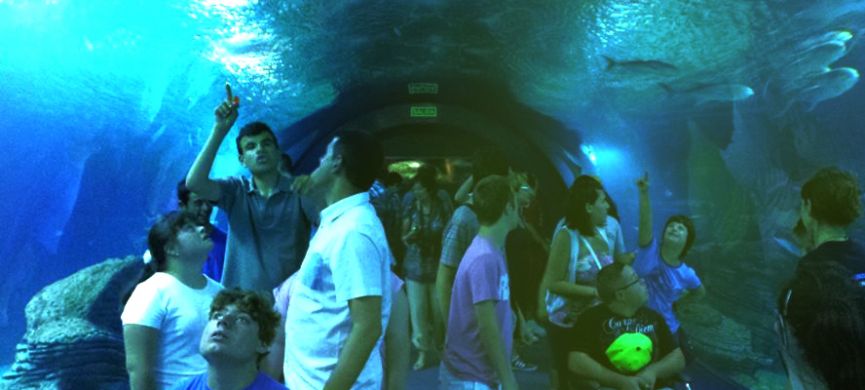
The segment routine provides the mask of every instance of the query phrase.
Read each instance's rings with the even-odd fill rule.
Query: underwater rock
[[[122,301],[133,288],[143,273],[144,265],[140,258],[130,256],[124,259],[110,259],[79,271],[46,287],[36,294],[26,306],[25,313],[27,325],[25,333],[17,347],[16,360],[0,381],[0,388],[82,388],[117,389],[128,388],[128,379],[125,367],[125,357],[120,316],[123,305]]]
[[[772,390],[784,388],[787,383],[787,376],[782,372],[766,370],[760,369],[752,375],[738,374],[734,376],[734,380],[749,389],[754,390]]]
[[[720,368],[736,372],[751,372],[755,366],[762,362],[764,358],[752,349],[752,332],[745,326],[704,303],[694,303],[680,306],[678,312],[683,328],[687,333],[690,346],[696,354],[711,364]]]

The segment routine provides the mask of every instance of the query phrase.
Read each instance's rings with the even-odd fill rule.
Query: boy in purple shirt
[[[518,388],[510,363],[513,328],[513,320],[510,305],[509,280],[503,250],[507,234],[516,227],[519,220],[515,202],[508,179],[501,176],[490,176],[480,181],[474,191],[474,208],[481,228],[462,258],[454,280],[442,366],[440,373],[441,389],[462,389],[472,385],[474,389],[493,388],[514,389]]]

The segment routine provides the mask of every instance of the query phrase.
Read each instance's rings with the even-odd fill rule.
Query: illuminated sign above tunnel
[[[438,94],[439,87],[438,83],[422,82],[414,82],[408,84],[408,90],[409,94],[413,95],[422,94]]]
[[[410,107],[410,117],[415,118],[436,118],[438,113],[437,112],[437,106],[433,105],[420,105],[414,106],[414,105]]]

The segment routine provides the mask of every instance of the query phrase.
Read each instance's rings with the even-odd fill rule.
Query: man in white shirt
[[[326,207],[321,213],[321,222],[297,275],[285,321],[285,356],[283,368],[286,386],[292,389],[381,389],[383,376],[381,356],[382,330],[386,328],[391,303],[389,266],[391,257],[382,225],[369,201],[368,191],[383,162],[382,147],[370,134],[358,132],[343,132],[333,138],[318,167],[311,175],[307,187],[310,194],[321,198]]]

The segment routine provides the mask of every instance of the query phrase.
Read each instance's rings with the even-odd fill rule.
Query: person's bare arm
[[[449,316],[449,311],[451,300],[453,285],[457,269],[443,263],[440,263],[438,269],[435,285],[436,289],[436,295],[438,299],[439,309],[441,312],[444,325],[446,332]]]
[[[409,316],[409,304],[404,289],[400,289],[394,296],[390,317],[385,335],[386,361],[386,381],[388,390],[405,390],[410,360]]]
[[[417,233],[417,226],[412,223],[412,218],[410,214],[405,216],[402,220],[401,228],[402,232],[402,239],[404,244],[409,245],[411,241]]]
[[[368,296],[348,300],[350,318],[352,323],[351,330],[339,355],[336,367],[326,383],[324,390],[335,390],[350,389],[355,382],[369,358],[371,353],[382,334],[381,317],[381,308],[382,300],[380,296]]]
[[[506,354],[503,341],[505,337],[512,337],[512,335],[503,335],[497,323],[495,308],[496,301],[489,300],[475,304],[474,309],[478,324],[481,343],[491,361],[490,362],[500,381],[503,389],[517,389],[518,386],[511,367],[510,359]]]
[[[470,194],[472,191],[474,184],[473,176],[469,176],[461,185],[454,195],[454,201],[456,205],[464,204],[468,202],[470,198]]]
[[[194,192],[204,199],[215,201],[221,199],[221,190],[218,184],[209,178],[210,171],[214,162],[219,147],[237,118],[238,114],[238,104],[232,95],[230,86],[226,84],[227,100],[221,103],[215,110],[216,122],[203,148],[197,156],[186,177],[186,184],[190,191]]]
[[[643,378],[649,384],[650,388],[654,388],[655,383],[658,378],[665,379],[670,378],[682,372],[685,367],[685,358],[680,348],[676,348],[660,360],[645,367],[637,376]]]
[[[601,386],[621,389],[638,390],[644,388],[640,385],[646,381],[644,378],[626,376],[612,371],[598,363],[588,355],[582,352],[576,351],[570,353],[568,357],[568,369],[582,379],[586,379],[599,382]]]
[[[130,389],[135,390],[154,390],[157,388],[155,380],[156,375],[154,371],[157,358],[157,345],[159,337],[159,331],[151,327],[139,325],[125,325],[123,328],[123,334],[125,351],[126,367],[129,377]]]
[[[261,371],[275,380],[281,383],[284,383],[283,372],[285,337],[285,326],[284,313],[281,313],[279,326],[277,326],[275,336],[269,352],[264,358],[261,365]]]
[[[554,293],[567,297],[575,298],[586,297],[593,297],[597,295],[596,289],[594,287],[577,284],[567,281],[568,263],[570,260],[571,243],[569,234],[563,232],[557,235],[553,243],[544,276],[544,286]]]

